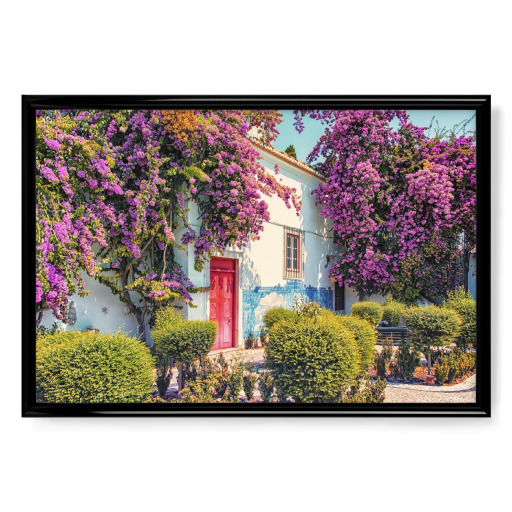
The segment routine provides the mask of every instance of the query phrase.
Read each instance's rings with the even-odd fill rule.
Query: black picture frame
[[[64,416],[198,416],[218,415],[241,416],[397,416],[491,417],[491,223],[491,95],[458,95],[436,96],[421,95],[389,96],[100,96],[53,96],[24,95],[22,99],[22,353],[22,417]],[[341,405],[280,403],[276,404],[250,403],[224,404],[48,404],[36,403],[35,344],[35,216],[35,127],[36,109],[123,108],[232,108],[289,109],[460,109],[476,111],[477,161],[477,231],[478,265],[476,301],[478,345],[476,403],[366,404],[345,404]]]

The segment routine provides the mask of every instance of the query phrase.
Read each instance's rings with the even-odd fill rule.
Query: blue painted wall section
[[[243,337],[246,338],[251,330],[256,337],[260,335],[260,330],[263,324],[262,318],[265,311],[273,307],[283,307],[289,309],[293,309],[293,302],[295,297],[299,295],[312,301],[318,302],[322,307],[333,310],[333,289],[308,286],[301,282],[292,280],[287,282],[285,286],[278,285],[273,287],[256,287],[242,291],[243,314]]]

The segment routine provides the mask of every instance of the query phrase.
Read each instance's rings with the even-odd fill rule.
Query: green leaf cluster
[[[410,332],[410,339],[416,349],[426,354],[432,353],[435,347],[440,347],[448,345],[456,340],[460,332],[462,322],[460,316],[454,311],[447,308],[430,305],[432,306],[410,308],[404,311],[404,321]]]
[[[188,363],[194,360],[203,358],[211,349],[215,341],[217,327],[215,322],[209,321],[195,321],[183,319],[180,313],[173,308],[165,308],[157,311],[155,321],[155,325],[152,332],[156,353],[164,355],[183,363]]]
[[[369,322],[373,325],[376,326],[383,317],[383,308],[381,304],[377,302],[367,301],[362,301],[353,304],[351,308],[351,316],[357,316]]]
[[[361,361],[361,366],[366,370],[373,360],[374,348],[377,341],[376,329],[368,321],[356,316],[349,316],[333,315],[338,324],[349,330],[354,336],[360,353]]]
[[[298,319],[298,315],[294,311],[278,307],[280,308],[272,308],[266,311],[263,317],[263,321],[268,331],[274,324],[280,321],[293,321]]]
[[[291,397],[297,403],[319,403],[340,402],[347,389],[354,384],[357,378],[362,372],[360,352],[354,335],[335,320],[324,316],[313,319],[302,317],[288,321],[284,320],[274,323],[269,330],[269,340],[265,349],[268,367],[272,374],[278,397],[284,398]]]
[[[153,392],[154,368],[154,361],[149,349],[136,339],[117,332],[107,334],[76,331],[47,334],[38,337],[36,344],[36,394],[38,402],[47,403],[137,403],[142,402]]]
[[[464,292],[463,287],[456,290],[449,292],[444,307],[448,308],[457,312],[462,319],[462,323],[460,333],[456,340],[456,342],[459,348],[464,349],[471,346],[476,347],[477,342],[476,319],[476,303],[472,298],[470,292]]]
[[[382,320],[388,322],[389,326],[398,326],[404,310],[407,306],[401,302],[390,300],[385,303],[382,308],[383,311]]]
[[[451,383],[454,379],[466,376],[474,370],[476,366],[476,352],[465,352],[458,348],[451,353],[442,355],[438,364],[436,367],[436,381],[438,384]]]

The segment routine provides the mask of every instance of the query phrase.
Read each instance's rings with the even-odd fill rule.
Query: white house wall
[[[85,276],[84,280],[86,289],[91,292],[84,298],[74,294],[69,300],[76,303],[76,314],[77,320],[74,325],[68,325],[64,324],[55,318],[49,311],[45,312],[42,320],[41,325],[45,327],[50,328],[55,321],[60,327],[66,330],[75,330],[98,329],[103,332],[109,332],[118,330],[136,336],[137,334],[137,323],[135,317],[127,313],[127,308],[111,290],[89,276]]]
[[[324,307],[332,309],[334,304],[334,286],[328,276],[327,256],[335,253],[330,222],[320,216],[320,208],[315,205],[315,196],[310,195],[322,180],[298,168],[267,151],[260,149],[262,163],[273,175],[275,164],[279,164],[279,173],[276,177],[284,185],[295,188],[302,201],[302,207],[299,217],[293,207],[287,208],[282,200],[275,196],[263,198],[269,204],[270,222],[265,222],[259,240],[251,242],[245,249],[232,248],[219,256],[237,259],[238,294],[237,298],[236,341],[238,346],[243,346],[243,341],[251,330],[257,338],[262,326],[263,313],[273,307],[280,306],[292,309],[294,298],[298,295],[318,302]],[[137,324],[134,316],[126,314],[126,307],[107,287],[86,276],[85,283],[91,294],[83,298],[76,295],[70,298],[76,303],[77,321],[75,325],[65,327],[70,330],[98,329],[105,332],[120,329],[135,336],[137,332]],[[284,279],[284,227],[295,228],[302,231],[303,253],[303,279]],[[189,245],[185,251],[176,251],[175,258],[196,287],[208,287],[210,279],[209,262],[200,273],[194,269],[195,258],[193,245]],[[193,307],[181,303],[184,315],[192,320],[209,320],[209,291],[193,295]],[[469,287],[472,296],[476,298],[476,255],[472,253],[470,262]],[[345,288],[345,314],[349,314],[353,304],[358,301],[357,293],[353,289]],[[189,202],[189,221],[194,229],[199,229],[197,204]],[[51,313],[46,312],[42,322],[43,326],[50,327],[55,320]],[[385,298],[376,294],[364,299],[383,302]],[[176,230],[176,239],[180,240],[183,230],[183,225]],[[149,329],[147,329],[148,344],[152,343]]]

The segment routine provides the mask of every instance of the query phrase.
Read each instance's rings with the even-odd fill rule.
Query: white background
[[[3,510],[152,510],[462,510],[505,510],[510,504],[511,457],[510,364],[510,235],[511,156],[512,86],[510,78],[511,26],[503,1],[358,2],[345,6],[332,2],[282,2],[259,0],[255,2],[125,2],[5,2],[0,15],[2,108],[1,112],[2,234],[2,339],[1,377],[2,412],[0,500]],[[234,94],[493,94],[492,191],[493,415],[491,419],[338,418],[178,419],[21,419],[20,395],[21,157],[21,94],[100,94]]]

